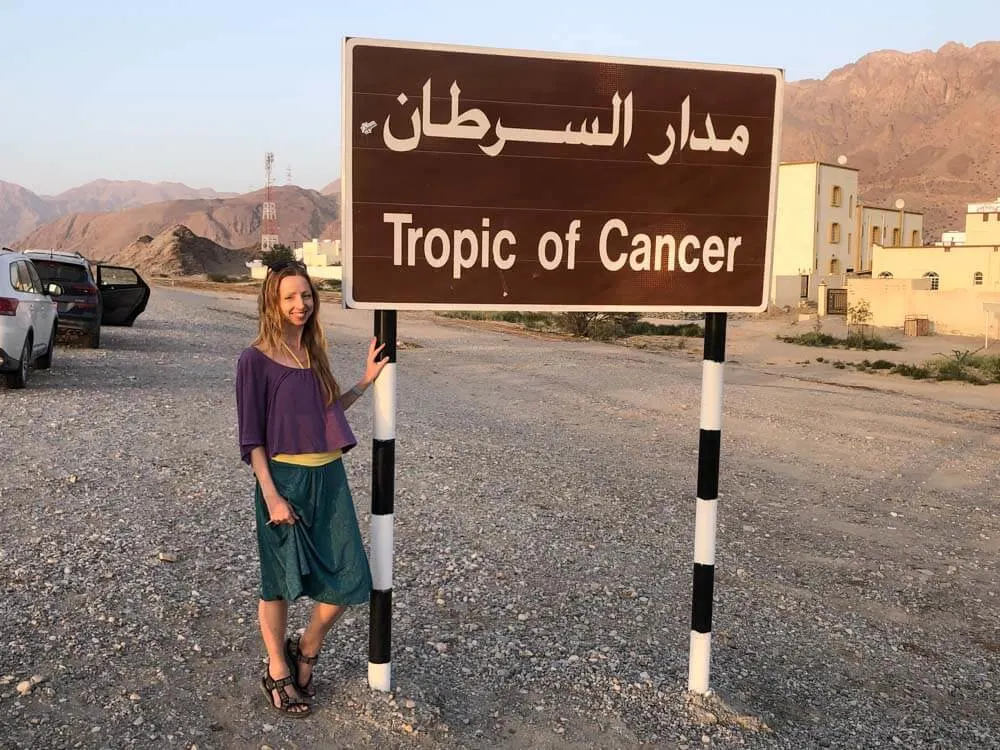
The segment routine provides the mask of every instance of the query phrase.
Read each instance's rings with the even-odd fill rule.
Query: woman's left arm
[[[376,346],[376,340],[374,336],[370,343],[368,355],[366,361],[365,372],[361,380],[347,392],[342,393],[340,401],[342,407],[345,411],[359,399],[363,396],[368,387],[375,381],[388,362],[387,357],[377,361],[376,358],[385,345]]]

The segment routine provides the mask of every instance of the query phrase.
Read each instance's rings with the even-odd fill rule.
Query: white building
[[[315,239],[305,242],[300,247],[293,250],[294,257],[305,264],[308,275],[315,279],[341,280],[342,276],[340,240]],[[262,265],[259,259],[247,264],[251,272],[251,277],[255,279],[264,279],[268,269]]]
[[[963,231],[953,230],[943,232],[941,240],[935,244],[939,246],[947,245],[956,246],[966,245],[966,233]]]

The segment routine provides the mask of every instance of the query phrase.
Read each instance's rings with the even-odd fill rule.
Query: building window
[[[830,260],[830,275],[838,275],[840,272],[840,268],[839,259],[835,258]]]
[[[916,247],[920,245],[920,232],[917,230],[913,230],[911,234],[911,246]]]
[[[975,272],[973,280],[974,285],[979,286],[983,285],[984,276],[982,272]]]
[[[893,247],[901,247],[900,228],[894,228],[892,234],[892,243]]]
[[[883,271],[878,276],[878,278],[886,279],[890,279],[894,277],[893,276],[891,272]]]
[[[931,271],[924,274],[924,278],[929,278],[931,281],[931,290],[939,290],[939,278],[936,272]]]
[[[982,216],[982,220],[985,222],[988,222],[989,218],[989,214],[988,213],[984,213]]]
[[[854,200],[853,195],[849,195],[848,204],[849,214],[849,218],[853,216],[853,210]]]
[[[881,244],[881,228],[875,225],[872,229],[872,244]]]
[[[842,190],[840,186],[834,185],[832,188],[831,202],[831,206],[838,207],[842,205]]]
[[[835,244],[839,244],[841,239],[841,235],[840,224],[836,222],[833,222],[830,227],[830,243]]]

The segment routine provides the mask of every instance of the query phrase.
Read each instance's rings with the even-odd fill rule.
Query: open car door
[[[102,299],[103,310],[101,324],[111,326],[131,326],[139,315],[145,310],[150,294],[150,288],[133,268],[98,265],[97,270],[98,285]]]

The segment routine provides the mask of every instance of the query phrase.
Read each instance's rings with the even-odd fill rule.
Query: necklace
[[[305,350],[306,359],[306,363],[305,367],[300,360],[285,342],[282,338],[281,344],[298,365],[300,369],[309,369],[311,365],[308,349]]]

